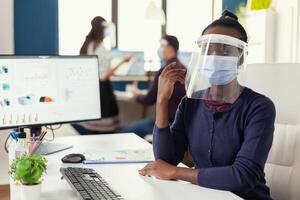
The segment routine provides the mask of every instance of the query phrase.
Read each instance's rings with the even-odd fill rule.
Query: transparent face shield
[[[160,60],[163,60],[165,56],[164,48],[168,45],[168,41],[164,39],[161,39],[159,42],[159,47],[157,51],[158,57],[159,55]]]
[[[105,29],[104,30],[104,41],[103,41],[106,48],[106,49],[110,50],[112,48],[116,47],[116,28],[114,23],[110,22],[103,22],[102,25]]]
[[[186,92],[188,98],[201,99],[221,103],[233,103],[240,94],[242,89],[237,80],[240,70],[242,70],[246,63],[247,47],[247,43],[236,38],[224,35],[216,34],[208,34],[200,37],[196,42],[197,46],[196,50],[192,54],[190,62],[188,66],[186,80]]]

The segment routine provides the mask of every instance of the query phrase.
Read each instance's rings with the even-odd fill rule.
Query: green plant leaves
[[[26,175],[28,172],[29,171],[30,171],[32,164],[32,162],[30,160],[26,159],[27,160],[20,160],[16,165],[16,175],[21,177]]]
[[[43,157],[39,155],[24,155],[14,160],[10,167],[10,169],[9,174],[13,177],[15,181],[20,181],[21,183],[31,185],[36,184],[40,182],[41,177],[46,170],[47,166],[46,167],[47,160]]]
[[[24,183],[27,184],[31,185],[34,184],[39,183],[39,181],[42,175],[42,172],[38,170],[34,171],[33,171],[24,176],[23,179]]]

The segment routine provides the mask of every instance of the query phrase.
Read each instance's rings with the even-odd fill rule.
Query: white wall
[[[299,20],[300,12],[300,4],[298,0],[273,0],[272,8],[277,12],[276,19],[276,28],[275,57],[275,62],[300,62],[300,34],[299,30],[300,26],[300,18]]]
[[[13,28],[13,0],[0,0],[0,54],[13,54],[14,52],[14,39]]]
[[[205,27],[212,22],[215,17],[219,18],[221,14],[220,10],[218,11],[217,7],[221,5],[217,4],[212,4],[217,1],[206,1],[192,0],[188,1],[176,0],[169,0],[167,3],[167,34],[174,35],[177,37],[180,43],[180,51],[194,51],[196,47],[195,42],[202,32]],[[179,15],[178,10],[183,14]]]
[[[13,20],[13,0],[0,0],[0,54],[13,54],[14,52],[14,47]],[[7,131],[0,131],[0,184],[7,184],[8,182],[8,157],[6,152],[4,151],[3,144],[7,135]]]
[[[219,0],[212,0],[213,6],[213,20],[215,20],[219,18],[220,18],[221,14],[223,10],[222,11],[223,2]]]
[[[4,130],[0,130],[0,185],[4,184],[8,184],[9,183],[8,168],[9,163],[8,159],[8,155],[5,151],[4,148],[4,144],[5,140],[8,135],[9,131]]]
[[[59,55],[78,55],[81,47],[84,41],[86,36],[89,32],[91,28],[91,20],[96,16],[103,16],[106,20],[111,21],[111,1],[105,0],[82,0],[78,1],[70,0],[59,0],[59,36]]]
[[[298,23],[298,27],[297,31],[298,35],[298,51],[297,62],[299,62],[300,64],[300,4],[298,1],[298,17],[297,15]]]
[[[271,9],[266,12],[264,10],[260,11],[249,11],[245,14],[240,15],[240,20],[247,30],[249,38],[249,50],[248,63],[269,63],[273,62],[280,63],[291,63],[300,62],[300,2],[297,0],[272,0]],[[265,16],[261,15],[265,13]]]

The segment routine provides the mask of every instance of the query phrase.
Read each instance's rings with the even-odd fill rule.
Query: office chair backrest
[[[294,64],[281,63],[277,64],[252,64],[248,65],[245,69],[241,71],[240,82],[244,85],[249,87],[254,90],[267,96],[272,99],[276,107],[277,114],[276,118],[276,122],[282,124],[291,124],[295,125],[300,124],[300,113],[295,111],[300,111],[300,64]]]
[[[252,89],[269,97],[274,103],[276,107],[276,121],[273,144],[271,149],[265,169],[267,183],[271,190],[271,194],[274,200],[293,200],[300,199],[300,127],[299,129],[300,121],[300,64],[293,64],[284,63],[280,64],[252,64],[247,66],[245,70],[241,72],[240,82],[244,85]]]

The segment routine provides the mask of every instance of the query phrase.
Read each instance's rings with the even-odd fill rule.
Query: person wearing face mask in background
[[[187,181],[208,188],[231,191],[244,199],[271,200],[270,190],[266,183],[264,169],[270,149],[272,145],[276,112],[273,102],[267,97],[241,85],[238,80],[244,67],[247,54],[247,33],[234,14],[228,11],[224,11],[221,17],[206,27],[197,41],[197,50],[193,54],[187,73],[175,71],[171,65],[167,66],[162,73],[159,80],[156,121],[153,136],[153,148],[156,161],[146,165],[139,173],[145,176],[153,176],[159,179],[170,180],[177,179]],[[185,83],[187,96],[183,98],[177,110],[174,123],[170,126],[168,119],[168,102],[173,92],[172,90],[174,83],[179,81]],[[192,158],[195,168],[177,167],[188,148]]]
[[[154,79],[149,88],[148,93],[144,95],[137,92],[133,95],[136,102],[146,106],[152,105],[156,103],[157,97],[158,87],[158,83],[159,77],[165,67],[170,64],[174,65],[174,69],[182,71],[186,70],[186,67],[179,61],[177,57],[177,53],[179,48],[179,44],[178,39],[174,36],[170,35],[166,35],[161,38],[160,42],[160,46],[157,52],[161,60],[164,65],[155,75]],[[155,121],[155,118],[146,118],[123,127],[120,132],[133,132],[143,138],[147,135],[152,133]],[[169,115],[168,122],[171,123],[173,122],[177,108],[181,100],[186,94],[184,84],[176,82],[173,89],[173,93],[168,104],[168,109]]]
[[[114,95],[112,86],[110,80],[110,78],[119,67],[125,62],[129,62],[132,57],[131,55],[124,58],[117,66],[111,67],[111,57],[109,51],[105,47],[103,41],[106,36],[107,36],[108,24],[104,18],[100,16],[96,16],[91,22],[91,30],[87,36],[85,41],[82,46],[80,50],[80,55],[97,55],[99,64],[100,89],[101,109],[101,115],[102,119],[98,121],[92,121],[84,122],[77,124],[73,124],[73,126],[79,133],[83,135],[88,134],[93,134],[110,133],[114,132],[118,129],[120,125],[118,115],[119,111],[116,99]]]

